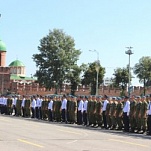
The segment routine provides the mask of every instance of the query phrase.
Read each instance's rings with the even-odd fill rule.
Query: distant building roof
[[[24,67],[25,66],[21,61],[17,60],[16,60],[12,62],[11,62],[9,66],[10,67]]]
[[[35,81],[36,79],[31,77],[27,77],[19,76],[12,74],[11,73],[10,79],[13,80],[26,80]]]
[[[6,47],[5,43],[1,40],[0,41],[0,51],[2,51],[6,52]]]

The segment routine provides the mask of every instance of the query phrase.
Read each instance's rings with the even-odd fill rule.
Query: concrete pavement
[[[118,131],[103,130],[99,128],[91,128],[77,125],[73,125],[57,123],[51,123],[47,121],[43,121],[35,119],[26,118],[0,115],[0,151],[51,151],[108,151],[125,151],[129,150],[136,151],[151,151],[151,137],[149,136],[137,134],[125,133]]]

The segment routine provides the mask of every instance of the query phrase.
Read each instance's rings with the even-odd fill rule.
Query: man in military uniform
[[[140,133],[141,129],[141,104],[142,106],[141,98],[139,95],[137,98],[136,111],[135,117],[136,119],[136,123],[137,127],[136,125],[137,129],[137,133]]]
[[[95,108],[95,112],[96,124],[97,124],[96,127],[102,127],[103,120],[102,113],[102,98],[101,97],[97,97],[97,100]]]
[[[91,126],[94,127],[96,126],[96,118],[95,114],[96,110],[95,109],[97,100],[96,102],[96,96],[92,96],[92,100],[90,110],[90,116],[92,124]]]
[[[123,126],[123,121],[122,117],[123,113],[123,102],[122,98],[118,97],[117,99],[118,101],[116,113],[116,117],[117,125],[117,127],[118,125],[117,130],[122,130]]]
[[[116,97],[114,97],[112,98],[111,111],[111,119],[112,125],[111,130],[115,130],[117,125],[116,119],[116,115],[117,107]]]
[[[92,100],[92,96],[89,96],[88,98],[87,111],[88,125],[91,125],[92,124],[92,120],[90,119],[92,119],[90,115],[91,115],[90,111]]]
[[[49,97],[48,98],[48,121],[51,121],[52,123],[53,119],[53,97],[51,96]]]
[[[137,103],[135,99],[135,96],[132,96],[130,99],[130,116],[129,114],[130,120],[130,125],[131,129],[130,132],[133,133],[135,132],[136,126],[136,120],[135,116],[136,112],[136,103]]]
[[[106,104],[106,112],[105,110],[106,121],[107,127],[104,128],[109,129],[110,129],[112,125],[111,118],[111,110],[112,98],[109,98],[107,103]]]
[[[147,129],[147,115],[148,103],[146,101],[146,97],[144,97],[146,96],[142,97],[142,101],[141,110],[141,121],[142,131],[139,133],[145,133]]]
[[[148,130],[147,135],[151,135],[151,93],[149,97],[148,111]]]
[[[88,97],[86,95],[83,100],[84,100],[83,111],[83,123],[86,127],[87,125],[88,119],[88,115],[86,114],[88,114],[87,110],[88,102]]]
[[[55,117],[56,121],[57,122],[61,122],[61,107],[62,101],[62,97],[58,96],[56,96],[55,109],[55,113],[56,119]]]
[[[77,114],[77,102],[76,97],[72,96],[71,98],[70,107],[70,113],[69,111],[70,116],[70,120],[71,124],[73,124],[77,122],[76,120]]]

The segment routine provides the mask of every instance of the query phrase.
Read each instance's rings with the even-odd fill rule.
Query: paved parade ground
[[[0,151],[51,151],[108,151],[151,151],[151,136],[142,135],[138,134],[125,133],[121,131],[115,131],[105,130],[98,128],[85,127],[83,126],[58,123],[52,123],[47,121],[43,121],[35,119],[26,118],[1,115],[0,116]]]

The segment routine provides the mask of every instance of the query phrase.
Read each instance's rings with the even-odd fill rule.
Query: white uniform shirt
[[[67,99],[63,99],[62,102],[61,109],[65,109],[66,111],[67,107]]]
[[[83,106],[83,111],[86,111],[87,112],[88,101],[86,100],[85,99]]]
[[[36,105],[36,100],[34,98],[31,103],[31,107],[35,109]]]
[[[5,98],[3,97],[1,97],[1,105],[4,105],[5,103]]]
[[[39,99],[38,103],[38,107],[41,107],[42,105],[42,103],[43,99]]]
[[[53,100],[49,100],[51,101],[48,103],[48,109],[53,110]]]
[[[41,101],[38,97],[36,100],[36,107],[40,107],[40,103]]]
[[[78,108],[78,112],[79,111],[83,112],[83,108],[84,104],[83,100],[80,100]]]
[[[102,111],[106,111],[107,104],[110,102],[108,100],[104,100]]]
[[[150,100],[148,107],[148,115],[151,115],[151,102]]]
[[[2,98],[0,98],[0,105],[2,105]]]
[[[24,107],[25,105],[25,98],[23,98],[21,105],[21,107]]]
[[[123,112],[128,114],[129,116],[130,108],[130,101],[128,99],[125,103],[125,104],[123,108]]]
[[[17,98],[13,98],[12,101],[12,105],[16,106]]]
[[[7,104],[7,98],[4,98],[3,100],[5,107]]]

